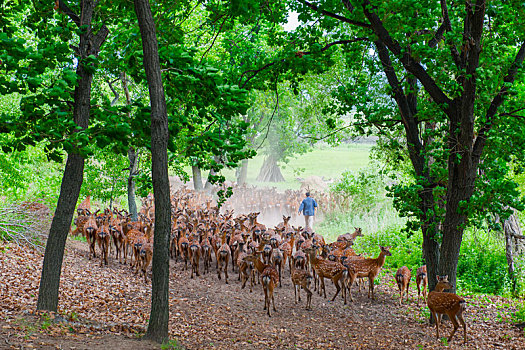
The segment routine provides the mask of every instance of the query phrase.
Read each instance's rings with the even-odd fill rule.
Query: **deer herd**
[[[170,258],[182,262],[185,270],[190,269],[190,279],[208,273],[214,261],[218,280],[230,283],[228,273],[230,269],[244,289],[249,281],[250,293],[257,284],[261,284],[265,296],[264,309],[270,317],[271,310],[276,311],[274,296],[275,287],[282,285],[282,277],[287,267],[293,285],[296,304],[301,301],[300,290],[307,294],[306,309],[311,310],[312,289],[326,298],[325,279],[332,281],[336,289],[332,302],[341,293],[345,305],[348,297],[353,302],[352,287],[356,284],[360,291],[363,279],[368,279],[368,297],[374,300],[374,282],[385,262],[385,258],[392,255],[389,247],[380,246],[380,254],[375,258],[366,258],[357,254],[352,248],[355,238],[363,236],[361,228],[356,228],[354,232],[340,235],[335,242],[327,244],[322,236],[310,230],[289,225],[291,216],[282,215],[283,221],[271,229],[257,221],[260,212],[254,211],[255,203],[250,204],[251,213],[234,216],[234,209],[228,209],[222,212],[201,194],[182,188],[171,195],[172,225],[170,243]],[[153,254],[154,220],[154,202],[151,194],[142,200],[142,207],[135,221],[125,210],[109,209],[92,212],[89,195],[77,208],[77,216],[74,221],[76,227],[70,234],[84,236],[89,246],[89,259],[97,258],[97,249],[101,266],[107,265],[109,256],[114,249],[115,259],[124,264],[128,264],[147,281]],[[462,298],[452,293],[444,293],[444,289],[453,288],[446,276],[437,276],[438,282],[436,289],[427,295],[427,276],[426,265],[417,269],[416,280],[418,291],[417,306],[422,295],[436,321],[436,329],[438,338],[441,315],[447,314],[455,327],[448,338],[449,342],[458,328],[458,319],[464,330],[464,342],[466,342],[466,325],[462,316],[466,304]],[[411,271],[404,265],[394,275],[400,294],[400,305],[406,292],[407,303]]]

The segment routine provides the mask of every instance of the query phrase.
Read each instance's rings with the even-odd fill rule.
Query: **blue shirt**
[[[307,197],[302,201],[300,206],[299,209],[299,214],[302,210],[303,211],[303,215],[313,216],[315,213],[315,208],[318,206],[316,202],[313,198],[309,197]]]

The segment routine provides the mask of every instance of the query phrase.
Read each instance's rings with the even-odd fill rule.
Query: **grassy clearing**
[[[259,154],[254,158],[249,160],[248,167],[248,184],[260,187],[275,187],[280,190],[291,189],[299,189],[301,185],[296,177],[305,178],[312,176],[319,176],[328,179],[333,179],[339,177],[344,170],[357,170],[368,165],[369,159],[369,155],[372,144],[354,144],[345,144],[335,147],[325,146],[327,145],[316,146],[312,151],[289,160],[287,164],[280,164],[282,174],[286,181],[279,183],[267,183],[259,182],[255,180],[266,156]],[[222,172],[228,181],[235,181],[235,170],[226,169]],[[186,171],[191,175],[191,169],[187,167]],[[207,172],[202,175],[207,177]]]

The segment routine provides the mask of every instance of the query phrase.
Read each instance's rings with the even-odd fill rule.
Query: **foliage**
[[[465,234],[463,239],[458,266],[458,288],[473,293],[502,294],[505,292],[505,286],[508,278],[507,271],[507,264],[505,254],[505,248],[501,238],[494,237],[494,235],[483,230],[469,230],[469,234]]]
[[[48,162],[43,144],[29,147],[24,150],[6,153],[0,150],[0,198],[3,197],[6,202],[17,202],[25,200],[33,200],[37,198],[53,209],[56,204],[56,194],[60,188],[62,164]],[[0,135],[0,143],[2,138]]]
[[[342,207],[351,212],[364,213],[368,212],[377,204],[384,200],[384,189],[385,185],[383,180],[377,170],[377,166],[372,165],[357,172],[345,171],[341,174],[341,178],[330,187],[330,191],[334,194],[341,196],[343,198]]]
[[[401,231],[401,226],[389,226],[386,229],[372,233],[364,233],[364,237],[359,237],[356,241],[353,247],[358,253],[363,253],[369,257],[377,257],[380,251],[378,246],[391,246],[392,256],[386,258],[385,263],[385,267],[389,268],[396,269],[402,266],[407,266],[415,277],[415,270],[424,264],[421,247],[422,241],[421,235],[414,235],[409,237]]]

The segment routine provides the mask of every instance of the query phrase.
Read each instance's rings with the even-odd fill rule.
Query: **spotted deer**
[[[317,246],[312,246],[306,250],[306,253],[309,257],[309,261],[312,267],[320,281],[319,293],[321,296],[323,292],[326,299],[326,291],[324,282],[324,278],[330,279],[334,284],[337,290],[335,294],[331,300],[334,301],[341,289],[339,282],[342,279],[344,271],[349,270],[345,266],[338,262],[335,262],[324,259],[317,256]],[[354,274],[352,270],[352,276]]]
[[[406,299],[408,303],[409,295],[409,286],[411,277],[411,273],[407,266],[401,266],[397,271],[395,275],[395,279],[398,286],[398,288],[400,292],[400,297],[399,304],[401,305],[402,303],[403,295],[406,290]]]
[[[275,303],[273,294],[275,286],[279,279],[279,273],[275,268],[268,264],[263,263],[257,255],[248,255],[243,258],[245,261],[252,262],[255,268],[260,274],[260,279],[263,286],[264,293],[265,295],[264,310],[267,310],[268,316],[271,317],[270,304],[270,300],[273,307],[273,311],[277,311],[275,307]]]
[[[427,299],[427,304],[432,314],[436,324],[436,334],[438,339],[440,338],[439,333],[439,326],[443,314],[447,315],[453,324],[453,329],[447,341],[450,342],[459,326],[458,319],[463,327],[464,333],[464,343],[467,342],[466,324],[463,318],[463,313],[466,309],[466,303],[464,299],[453,293],[446,293],[442,290],[453,288],[453,285],[448,280],[448,275],[446,276],[436,276],[438,282],[433,292],[430,292]]]
[[[89,218],[86,222],[83,227],[83,233],[86,239],[90,249],[89,258],[90,261],[92,257],[96,258],[95,246],[96,240],[96,233],[98,229],[98,226],[96,222],[95,215],[91,214]]]
[[[374,281],[379,272],[384,265],[386,256],[391,256],[390,247],[384,247],[380,246],[381,252],[377,258],[360,259],[352,260],[345,260],[347,266],[351,267],[355,270],[356,274],[348,274],[348,277],[345,281],[345,285],[350,295],[350,300],[353,301],[353,298],[351,293],[351,289],[357,277],[368,277],[369,281],[369,286],[368,297],[374,299]]]
[[[294,288],[295,302],[296,304],[301,301],[300,292],[301,288],[304,289],[307,294],[307,298],[306,309],[311,310],[312,291],[309,289],[311,284],[313,281],[313,276],[309,272],[304,269],[298,269],[292,265],[291,277]]]
[[[417,269],[416,276],[416,283],[418,290],[418,297],[417,304],[419,307],[419,303],[420,295],[421,293],[423,297],[423,301],[426,302],[427,288],[428,281],[427,276],[427,270],[426,265],[423,266]],[[421,291],[421,285],[422,287],[422,294]]]
[[[221,241],[223,243],[217,252],[217,261],[218,267],[217,271],[218,275],[218,279],[221,280],[221,270],[224,269],[225,279],[226,284],[228,284],[228,264],[231,254],[230,248],[228,244],[226,242],[226,230],[223,234]]]

